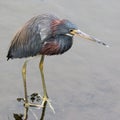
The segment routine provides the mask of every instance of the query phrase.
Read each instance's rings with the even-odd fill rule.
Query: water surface
[[[45,62],[45,77],[49,96],[52,101],[56,114],[53,113],[48,106],[46,112],[45,120],[101,120],[119,120],[120,116],[120,54],[119,56],[120,46],[119,48],[120,42],[119,38],[120,30],[120,26],[119,22],[120,16],[120,1],[118,0],[113,1],[105,0],[97,1],[99,0],[94,0],[89,2],[88,0],[62,0],[58,1],[54,0],[28,0],[24,1],[12,0],[8,1],[2,0],[0,2],[0,45],[0,101],[0,119],[3,120],[13,119],[13,113],[23,113],[23,108],[22,104],[18,103],[16,100],[17,97],[23,97],[23,86],[21,72],[21,68],[23,63],[26,59],[19,59],[6,61],[6,57],[9,46],[13,36],[18,29],[29,19],[35,15],[46,13],[51,13],[56,15],[62,18],[67,18],[76,23],[81,30],[94,36],[108,43],[111,47],[109,48],[75,37],[74,42],[72,49],[63,55],[59,56],[50,57],[46,57]],[[39,57],[32,60],[28,63],[27,76],[28,88],[29,94],[36,92],[42,94],[41,78],[40,77],[38,65],[39,63]],[[39,118],[41,110],[31,109],[37,116]],[[33,120],[34,118],[31,112],[30,114],[29,120]]]

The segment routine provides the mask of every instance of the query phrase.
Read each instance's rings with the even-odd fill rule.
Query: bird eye
[[[73,29],[70,29],[69,32],[73,32]]]

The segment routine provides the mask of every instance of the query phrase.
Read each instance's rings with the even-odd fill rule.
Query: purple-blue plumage
[[[73,41],[73,35],[70,35],[70,30],[73,29],[77,29],[77,27],[69,21],[67,20],[62,20],[52,15],[44,14],[42,15],[36,16],[31,19],[17,32],[12,41],[8,53],[7,58],[20,58],[34,56],[41,54],[44,55],[50,55],[61,54],[71,48]]]

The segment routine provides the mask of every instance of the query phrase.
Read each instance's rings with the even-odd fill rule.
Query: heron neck
[[[56,36],[56,40],[59,44],[60,49],[59,50],[60,55],[61,54],[65,52],[70,49],[73,43],[73,37],[68,36],[64,35],[58,35],[60,36]]]

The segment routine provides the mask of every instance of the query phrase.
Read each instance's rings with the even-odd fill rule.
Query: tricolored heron
[[[79,30],[78,27],[68,20],[66,19],[62,19],[62,20],[53,15],[45,14],[41,15],[39,15],[34,17],[27,22],[16,34],[13,39],[10,46],[7,57],[8,59],[21,58],[31,57],[41,55],[41,59],[39,65],[40,72],[41,74],[43,90],[43,100],[42,105],[44,105],[44,103],[48,101],[48,96],[46,88],[46,84],[45,84],[43,68],[44,58],[45,55],[55,55],[62,54],[71,48],[71,47],[73,43],[73,36],[76,35],[77,35],[83,38],[96,42],[105,46],[108,47],[105,43]],[[24,62],[22,69],[22,74],[24,86],[25,102],[25,106],[30,105],[28,101],[27,95],[26,78],[26,71],[27,61]]]

